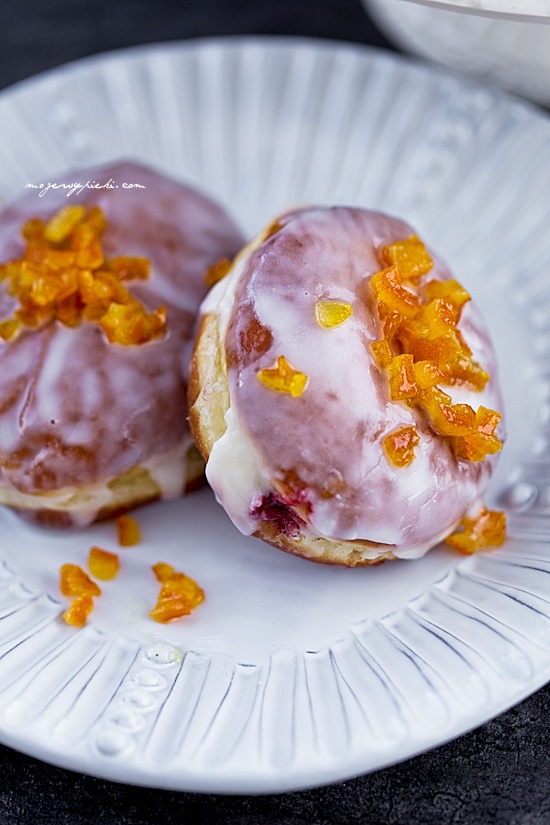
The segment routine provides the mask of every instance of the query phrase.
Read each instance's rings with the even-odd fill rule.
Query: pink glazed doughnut
[[[464,517],[479,510],[502,442],[501,397],[496,376],[496,361],[487,330],[466,293],[439,259],[429,253],[406,222],[354,207],[297,209],[282,215],[245,248],[203,302],[192,361],[189,388],[190,426],[206,462],[206,477],[227,514],[242,533],[256,536],[282,549],[316,561],[356,566],[392,559],[417,559],[454,531]]]
[[[156,498],[176,498],[203,476],[202,461],[193,445],[186,417],[187,368],[198,307],[207,290],[204,273],[221,256],[232,256],[244,242],[235,225],[216,202],[190,188],[133,162],[121,162],[99,168],[80,170],[70,176],[70,182],[112,184],[103,188],[84,188],[80,192],[51,187],[41,198],[34,190],[0,212],[0,320],[6,340],[0,338],[0,502],[41,524],[82,525]],[[110,341],[99,323],[83,319],[77,324],[60,322],[61,310],[34,326],[22,324],[17,334],[10,338],[10,321],[21,308],[13,294],[13,266],[6,262],[21,260],[27,246],[20,230],[30,218],[47,222],[65,206],[101,209],[106,226],[101,236],[102,253],[107,263],[118,256],[142,258],[150,263],[147,279],[126,279],[121,287],[150,314],[162,305],[166,328],[146,343],[128,345]],[[78,299],[91,277],[82,264],[77,274],[81,287]],[[54,252],[63,252],[69,241],[54,243]],[[73,265],[69,249],[66,276]]]

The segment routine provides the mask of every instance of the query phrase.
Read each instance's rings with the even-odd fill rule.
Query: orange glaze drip
[[[277,358],[277,365],[273,368],[260,370],[257,375],[260,382],[267,388],[275,391],[289,394],[293,397],[300,397],[305,390],[309,376],[293,368],[283,354]]]
[[[192,578],[181,572],[176,571],[172,566],[164,562],[159,562],[152,567],[157,580],[162,584],[156,605],[150,612],[151,618],[160,623],[166,623],[190,614],[192,610],[204,601],[205,595],[204,591]]]
[[[460,525],[461,530],[447,537],[446,542],[452,547],[465,555],[471,555],[479,549],[489,546],[500,546],[504,542],[506,534],[506,517],[504,512],[490,510],[484,507],[475,518],[464,518]]]
[[[100,239],[107,226],[102,209],[93,205],[87,213],[84,206],[64,206],[47,223],[39,219],[31,219],[23,225],[22,234],[27,244],[21,259],[10,261],[0,266],[0,280],[8,280],[9,293],[19,301],[19,306],[11,317],[0,322],[0,338],[11,340],[25,327],[39,327],[52,320],[57,320],[69,327],[79,325],[83,320],[96,323],[102,328],[110,342],[127,345],[144,343],[164,334],[166,325],[165,309],[160,307],[150,314],[131,294],[123,282],[131,280],[143,280],[149,276],[150,264],[146,258],[118,257],[106,260]]]
[[[480,407],[477,414],[469,404],[453,404],[451,397],[440,388],[439,384],[459,386],[481,392],[489,379],[488,373],[475,361],[457,326],[464,305],[471,297],[456,280],[423,282],[423,277],[431,270],[433,263],[421,241],[415,236],[383,247],[379,253],[380,262],[389,266],[372,276],[371,288],[377,301],[383,336],[370,347],[377,364],[388,376],[391,399],[418,406],[427,416],[435,432],[448,439],[458,458],[474,462],[483,461],[488,454],[494,454],[503,447],[495,429],[501,417],[499,412]]]

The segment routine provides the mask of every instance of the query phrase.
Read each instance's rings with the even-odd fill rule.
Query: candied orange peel
[[[419,436],[414,426],[403,426],[389,433],[383,440],[383,447],[389,459],[395,466],[402,467],[408,466],[414,459],[414,447],[418,445],[420,441]]]
[[[92,596],[81,596],[74,599],[68,609],[63,614],[63,618],[66,624],[78,627],[83,627],[86,623],[88,618],[92,611],[94,606],[94,602]]]
[[[483,506],[474,518],[465,517],[459,526],[459,530],[447,537],[446,543],[464,555],[469,555],[485,547],[502,545],[506,536],[506,517],[504,512],[491,510]]]
[[[232,264],[231,260],[224,256],[219,259],[208,268],[205,273],[205,281],[207,286],[211,287],[216,283],[224,278],[231,268]]]
[[[0,265],[0,280],[7,280],[9,294],[20,302],[12,316],[0,322],[0,338],[10,340],[16,337],[24,327],[39,327],[54,319],[71,328],[85,321],[96,323],[102,328],[110,342],[126,345],[145,343],[163,335],[166,327],[166,313],[163,306],[149,312],[130,292],[124,282],[147,279],[150,273],[150,262],[146,258],[121,256],[109,259],[104,254],[101,237],[106,228],[106,219],[101,209],[93,205],[87,212],[84,206],[67,205],[54,214],[48,222],[34,217],[23,225],[22,234],[27,244],[21,258]]]
[[[92,597],[101,595],[101,589],[79,565],[67,563],[60,568],[60,589],[63,595],[71,597],[90,596]]]
[[[94,545],[89,551],[88,562],[88,569],[95,578],[106,581],[115,578],[119,571],[120,567],[120,562],[117,554],[105,550]]]
[[[120,515],[116,519],[116,529],[118,542],[120,546],[132,546],[138,544],[140,541],[140,531],[139,524],[135,518],[125,513]]]
[[[63,619],[67,624],[79,627],[84,626],[94,606],[94,597],[101,595],[101,590],[96,582],[92,580],[84,570],[79,565],[67,563],[60,568],[60,580],[59,584],[62,594],[72,598],[71,606],[63,613]]]
[[[284,355],[278,357],[276,367],[269,369],[263,369],[258,372],[258,379],[267,388],[275,391],[289,394],[293,397],[297,397],[301,396],[305,389],[308,381],[308,376],[304,373],[300,372],[290,365]]]
[[[458,458],[474,462],[483,461],[487,455],[497,453],[503,446],[495,430],[501,417],[499,412],[482,407],[476,412],[470,405],[462,403],[454,404],[451,397],[440,386],[460,386],[473,391],[482,391],[491,376],[475,360],[458,327],[463,307],[470,299],[468,292],[455,280],[440,281],[426,278],[434,263],[419,237],[413,236],[382,247],[379,253],[380,261],[384,268],[372,276],[370,284],[377,303],[382,333],[381,339],[370,344],[375,362],[388,376],[390,398],[420,408],[427,416],[435,432],[447,438]]]
[[[351,317],[353,311],[352,306],[349,302],[345,301],[327,300],[318,300],[315,305],[315,313],[318,324],[326,328],[332,328],[340,326]]]
[[[402,278],[410,281],[414,281],[431,270],[433,266],[433,261],[421,240],[416,235],[412,235],[408,238],[389,244],[381,248],[379,255],[381,262],[387,266],[396,266]]]
[[[151,618],[160,623],[166,623],[187,615],[205,600],[205,592],[192,578],[165,562],[159,562],[151,568],[161,586],[156,605],[150,612]],[[83,628],[94,608],[94,599],[102,594],[101,588],[79,565],[68,563],[60,567],[60,591],[72,599],[70,606],[63,612],[62,617],[66,624]],[[105,581],[115,578],[119,574],[120,564],[119,555],[96,546],[92,546],[89,551],[88,560],[88,570],[95,578]],[[117,518],[117,527],[120,531],[121,519],[127,519],[131,532],[137,529],[137,523],[132,517],[124,515]],[[139,541],[139,528],[136,536]]]
[[[160,623],[166,623],[190,614],[192,610],[202,603],[205,597],[204,591],[193,579],[182,572],[177,571],[170,565],[164,562],[159,562],[151,567],[157,579],[161,584],[160,592],[155,606],[150,612],[151,618]]]

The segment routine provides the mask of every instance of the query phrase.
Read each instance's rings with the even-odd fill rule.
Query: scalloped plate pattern
[[[342,780],[410,757],[477,726],[529,695],[550,679],[550,200],[550,122],[543,114],[481,85],[370,49],[302,40],[241,38],[137,48],[81,61],[16,86],[0,95],[0,200],[17,196],[29,182],[54,182],[72,169],[126,156],[144,161],[209,192],[229,209],[250,235],[283,208],[306,202],[357,204],[391,212],[409,221],[444,256],[484,312],[497,347],[510,436],[491,488],[490,504],[508,509],[509,537],[501,549],[463,559],[442,546],[417,562],[395,562],[371,569],[350,570],[314,565],[238,535],[207,489],[175,503],[154,505],[138,511],[143,539],[138,547],[121,549],[122,571],[105,589],[86,628],[75,631],[60,620],[65,605],[56,585],[59,566],[68,560],[83,564],[91,544],[117,549],[112,521],[79,532],[42,532],[21,523],[8,510],[0,512],[0,734],[2,742],[58,765],[120,781],[181,790],[240,793],[285,791]],[[157,592],[149,566],[161,559],[185,570],[204,586],[208,599],[187,620],[161,627],[147,617]]]

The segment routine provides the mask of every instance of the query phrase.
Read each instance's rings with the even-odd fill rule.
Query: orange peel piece
[[[405,467],[412,463],[415,456],[413,448],[419,444],[420,438],[414,426],[405,426],[395,430],[386,436],[383,440],[383,446],[386,454],[391,463],[398,467]]]
[[[377,299],[386,305],[387,308],[396,312],[406,318],[414,318],[417,314],[420,308],[419,296],[403,285],[403,282],[399,271],[396,266],[391,266],[373,275],[371,279],[371,286]]]
[[[101,589],[79,565],[68,563],[60,567],[60,589],[63,595],[70,597],[75,597],[88,596],[92,597],[101,595]]]
[[[127,514],[121,514],[116,519],[116,527],[118,544],[125,547],[135,545],[139,543],[141,538],[139,524],[135,518]]]
[[[393,359],[394,355],[390,345],[386,339],[382,339],[382,340],[374,342],[370,344],[371,351],[378,366],[383,369],[389,366]]]
[[[427,302],[437,298],[444,299],[453,303],[455,307],[460,308],[466,303],[471,300],[471,296],[467,291],[456,279],[452,279],[441,281],[435,279],[428,282],[424,287],[424,292]]]
[[[506,536],[506,516],[504,512],[490,510],[483,506],[479,513],[473,518],[465,517],[459,526],[459,531],[452,534],[446,538],[446,543],[464,555],[470,555],[480,549],[491,546],[502,546]]]
[[[403,354],[393,357],[387,368],[390,388],[390,397],[394,400],[401,400],[412,399],[416,397],[418,393],[418,388],[415,375],[413,357],[409,354]]]
[[[457,439],[454,444],[455,453],[460,457],[475,462],[484,460],[486,456],[500,451],[503,445],[495,431],[501,418],[501,413],[481,406],[475,414],[474,424],[470,432]]]
[[[278,357],[276,367],[269,369],[262,369],[257,373],[258,379],[264,386],[271,390],[289,394],[293,397],[297,397],[301,396],[307,386],[308,378],[306,374],[294,369],[287,360],[284,355]]]
[[[167,563],[163,562],[159,562],[152,566],[152,569],[158,581],[162,583],[174,577],[176,572],[174,567]]]
[[[433,268],[433,261],[424,244],[416,235],[412,235],[408,238],[396,241],[381,248],[379,253],[380,261],[388,266],[394,266],[398,268],[402,278],[411,281],[417,280]]]
[[[120,568],[120,561],[117,554],[110,552],[93,545],[89,552],[88,561],[88,569],[92,576],[101,580],[107,581],[116,577]]]
[[[198,585],[196,581],[182,572],[177,571],[170,565],[164,562],[159,562],[151,567],[157,579],[161,584],[160,592],[155,606],[149,614],[153,620],[162,623],[167,623],[187,615],[204,601],[205,597],[204,590]]]
[[[87,620],[92,611],[94,606],[94,602],[92,596],[84,595],[74,599],[69,607],[62,615],[64,621],[67,624],[78,627],[83,627],[87,622]]]
[[[204,276],[206,284],[210,287],[225,277],[231,268],[232,264],[230,259],[226,257],[222,257],[218,260],[207,269]]]
[[[352,306],[348,301],[324,300],[318,300],[315,305],[315,312],[317,323],[321,326],[327,328],[332,328],[340,326],[350,318],[353,312]]]
[[[82,222],[86,211],[84,206],[68,205],[59,210],[50,220],[46,225],[44,229],[44,239],[51,244],[58,244],[66,240],[76,226]]]

